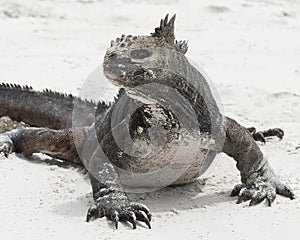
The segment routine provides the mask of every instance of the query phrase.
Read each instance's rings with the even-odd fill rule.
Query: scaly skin
[[[282,138],[283,132],[280,128],[259,132],[252,128],[246,129],[233,120],[222,116],[205,79],[188,61],[184,55],[187,51],[187,42],[175,42],[174,29],[175,16],[168,21],[168,15],[150,36],[123,36],[112,43],[104,58],[104,72],[108,79],[122,89],[112,104],[99,103],[98,105],[69,96],[49,91],[35,92],[29,87],[21,87],[13,85],[0,84],[0,116],[7,115],[14,120],[23,121],[34,127],[13,130],[0,135],[0,152],[7,154],[14,152],[29,155],[35,153],[44,153],[54,157],[84,165],[89,170],[95,203],[88,210],[86,220],[104,216],[113,221],[117,229],[119,221],[130,221],[135,229],[137,220],[143,222],[150,228],[151,214],[148,208],[142,204],[131,202],[124,191],[124,187],[160,186],[161,182],[156,182],[157,177],[152,181],[135,178],[134,174],[127,180],[121,173],[125,170],[133,173],[147,173],[170,165],[183,136],[182,130],[184,125],[172,111],[161,104],[159,97],[136,98],[133,96],[149,95],[148,90],[138,88],[143,84],[157,84],[173,89],[183,97],[191,108],[186,109],[184,104],[177,102],[185,112],[195,112],[196,128],[187,124],[186,132],[191,136],[197,131],[201,133],[199,138],[200,148],[196,159],[187,166],[183,165],[179,171],[180,175],[171,184],[180,184],[192,182],[207,169],[216,154],[223,151],[234,159],[241,174],[242,183],[233,188],[232,196],[239,196],[238,203],[251,199],[250,205],[254,205],[266,199],[270,206],[278,193],[293,199],[294,195],[290,189],[279,181],[258,147],[254,140],[265,141],[265,137],[274,136]],[[141,147],[142,155],[131,155],[119,146],[114,134],[115,128],[120,127],[126,118],[126,111],[135,103],[142,104],[133,113],[129,121],[129,133],[134,143]],[[72,126],[72,115],[74,99],[80,109],[79,126]],[[118,110],[125,114],[113,127],[111,123],[114,117],[114,108],[119,105],[124,106]],[[97,106],[95,126],[91,126],[93,117],[88,114]],[[214,144],[209,147],[200,145],[204,139],[214,140]],[[151,145],[157,151],[155,155],[147,154],[147,146]],[[164,144],[160,145],[160,137],[157,132],[165,136]],[[189,155],[188,150],[181,149],[185,155]],[[152,89],[154,93],[161,89]],[[92,135],[95,127],[96,135]],[[148,102],[149,99],[157,101]],[[151,132],[152,128],[158,130]]]
[[[0,112],[0,116],[8,116],[13,120],[21,122],[22,121],[27,123],[32,126],[41,127],[47,127],[53,129],[63,129],[72,127],[72,119],[73,105],[74,101],[79,102],[78,106],[81,106],[82,114],[84,117],[89,109],[95,107],[95,103],[79,99],[71,95],[63,94],[51,91],[47,89],[41,92],[35,91],[30,87],[26,86],[22,87],[12,84],[1,83],[0,86],[0,99],[1,105]],[[88,117],[85,117],[87,126],[93,123]],[[104,103],[100,103],[99,107],[104,109],[108,107]]]

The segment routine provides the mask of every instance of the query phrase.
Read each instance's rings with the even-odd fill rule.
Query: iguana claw
[[[246,184],[239,184],[235,186],[231,193],[231,196],[238,196],[237,204],[250,200],[249,206],[253,206],[258,204],[265,200],[266,199],[268,206],[271,206],[276,197],[276,194],[282,195],[290,198],[291,200],[295,198],[295,196],[291,189],[283,184],[276,178],[274,179],[266,180],[262,182],[252,183],[253,184],[247,186]]]
[[[272,137],[274,136],[280,138],[278,139],[282,139],[284,135],[284,131],[282,129],[278,128],[269,129],[264,131],[256,131],[256,128],[252,127],[251,126],[248,130],[252,135],[255,141],[259,141],[264,143],[266,142],[265,138],[268,137]]]
[[[3,153],[5,156],[6,157],[14,151],[14,144],[13,142],[8,135],[4,134],[0,134],[0,153]]]
[[[89,222],[91,218],[100,218],[105,216],[114,223],[116,229],[118,229],[118,221],[126,221],[131,223],[134,229],[136,229],[136,221],[140,221],[145,223],[150,230],[151,226],[150,224],[151,218],[151,214],[149,210],[145,205],[138,203],[132,202],[121,192],[112,192],[102,197],[96,198],[95,204],[90,207],[88,211],[86,220]]]

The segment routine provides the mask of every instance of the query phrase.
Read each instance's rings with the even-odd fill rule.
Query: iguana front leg
[[[80,160],[74,143],[73,134],[71,129],[58,130],[54,130],[46,128],[23,128],[9,131],[0,135],[0,152],[5,154],[9,154],[13,152],[20,153],[26,156],[30,156],[34,153],[43,153],[56,158],[73,162],[73,163],[82,164]],[[84,129],[78,130],[76,134],[80,134],[83,136],[75,139],[82,139],[82,143],[84,140],[84,136],[85,134]]]
[[[141,221],[146,223],[150,229],[151,214],[148,208],[142,204],[131,202],[123,191],[117,174],[112,164],[107,160],[103,160],[99,154],[97,154],[98,149],[95,147],[94,154],[90,155],[90,159],[85,159],[85,167],[91,163],[97,164],[95,169],[87,169],[90,173],[91,180],[95,204],[90,207],[87,214],[87,221],[94,217],[101,217],[105,216],[114,222],[116,227],[118,226],[118,221],[128,221],[132,223],[134,228],[136,228],[136,221]],[[51,156],[76,163],[82,163],[77,151],[83,151],[86,146],[91,147],[89,135],[89,128],[83,129],[78,129],[54,130],[46,128],[26,128],[24,129],[13,130],[0,135],[0,152],[7,154],[14,152],[26,155],[30,155],[34,153],[44,153]],[[77,142],[75,147],[74,138]]]
[[[86,219],[88,223],[92,218],[104,217],[105,216],[115,224],[117,230],[119,221],[127,221],[132,223],[134,230],[136,227],[136,221],[145,222],[149,229],[151,227],[150,223],[151,219],[151,214],[148,208],[143,204],[130,201],[123,189],[119,176],[110,160],[105,155],[97,141],[92,154],[87,160],[85,164],[89,170],[93,193],[93,197],[95,202],[88,211]],[[89,143],[90,146],[96,143],[92,140],[93,143]],[[86,159],[86,156],[81,156],[85,159]]]
[[[282,183],[280,181],[276,176],[273,170],[266,159],[264,158],[262,153],[252,137],[248,129],[245,128],[232,119],[226,117],[226,138],[223,149],[224,152],[235,159],[237,163],[237,167],[241,174],[241,178],[242,184],[237,185],[233,190],[231,196],[239,196],[238,203],[244,201],[251,200],[249,205],[255,205],[261,202],[266,198],[269,206],[273,202],[276,196],[276,193],[294,199],[294,194],[291,189]]]
[[[134,230],[136,227],[136,221],[140,221],[146,223],[146,224],[150,230],[151,226],[150,224],[151,218],[151,214],[149,209],[143,204],[135,202],[131,202],[126,195],[119,184],[115,184],[109,187],[94,177],[95,176],[90,175],[93,191],[93,195],[95,202],[89,209],[87,215],[86,221],[89,222],[91,218],[100,218],[105,216],[115,224],[115,227],[117,230],[119,221],[127,221],[132,223]],[[106,170],[106,174],[112,171],[114,171],[113,167],[110,163],[109,166]],[[115,179],[112,180],[115,182]]]

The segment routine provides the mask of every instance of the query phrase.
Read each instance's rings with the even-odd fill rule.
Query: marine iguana
[[[150,36],[123,36],[112,42],[104,57],[103,70],[107,78],[121,89],[112,104],[101,102],[97,104],[68,95],[46,90],[42,92],[34,91],[31,87],[6,84],[0,85],[0,116],[8,116],[14,120],[25,122],[33,127],[28,127],[9,131],[0,135],[0,152],[7,154],[14,152],[26,155],[41,153],[78,164],[84,164],[90,174],[93,196],[95,203],[89,208],[86,220],[105,216],[114,223],[117,229],[119,221],[130,221],[135,229],[137,220],[143,222],[150,228],[151,212],[145,205],[130,201],[123,188],[148,187],[159,187],[166,183],[173,185],[192,182],[208,168],[217,153],[224,152],[233,158],[241,175],[241,184],[234,186],[231,196],[238,196],[237,203],[250,200],[250,205],[255,205],[266,199],[269,206],[278,194],[294,199],[293,191],[278,179],[254,140],[265,141],[265,137],[272,136],[283,137],[283,131],[279,128],[258,132],[253,128],[246,129],[231,118],[223,116],[203,75],[189,63],[185,55],[188,49],[187,42],[175,40],[174,31],[175,14],[169,21],[168,14]],[[130,146],[126,149],[119,146],[120,140],[115,137],[114,132],[123,128],[124,119],[128,120],[128,130],[135,147]],[[157,175],[155,172],[171,164],[174,176]],[[72,121],[73,108],[76,101],[79,122]],[[188,150],[196,142],[197,149],[187,161]],[[182,98],[164,98],[173,89],[173,94],[183,96]],[[183,116],[174,114],[176,106],[180,109]],[[144,179],[144,175],[153,172],[154,176]],[[180,158],[173,162],[174,154],[178,155],[178,148]],[[138,106],[128,115],[131,105]],[[195,122],[185,117],[195,117]],[[158,137],[160,132],[163,136],[163,141]],[[116,110],[122,112],[118,115],[114,115]],[[117,121],[113,118],[122,115]],[[185,103],[191,107],[185,109]],[[209,144],[204,143],[207,139]]]

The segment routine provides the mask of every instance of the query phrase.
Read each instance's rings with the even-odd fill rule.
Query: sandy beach
[[[114,1],[102,0],[0,0],[0,60],[1,82],[29,85],[38,90],[47,88],[62,92],[78,95],[88,76],[102,63],[104,54],[111,41],[122,34],[147,35],[159,24],[160,19],[168,13],[177,15],[175,26],[177,39],[190,41],[187,57],[197,63],[209,76],[218,92],[226,115],[249,127],[254,126],[260,130],[276,127],[282,128],[286,133],[282,141],[271,137],[266,144],[258,143],[280,179],[294,190],[297,198],[293,201],[278,195],[272,207],[268,207],[263,203],[254,207],[248,207],[248,203],[236,204],[237,199],[229,196],[234,185],[241,181],[234,160],[224,154],[219,154],[212,168],[194,184],[173,188],[169,187],[155,192],[129,196],[135,200],[146,204],[153,212],[152,230],[141,224],[133,231],[130,224],[121,223],[118,230],[114,230],[113,225],[105,219],[98,219],[89,223],[85,223],[86,211],[93,201],[88,177],[82,170],[71,166],[63,167],[27,160],[14,154],[0,158],[0,239],[10,240],[15,239],[70,239],[74,240],[101,239],[212,239],[260,240],[271,239],[299,239],[300,213],[300,10],[300,2],[296,0],[230,0],[226,1],[158,0],[151,1],[121,0]],[[100,93],[107,101],[113,96],[115,89],[105,82],[106,93]]]

